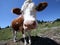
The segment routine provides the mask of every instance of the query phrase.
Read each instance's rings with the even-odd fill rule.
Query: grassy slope
[[[11,33],[12,33],[9,28],[4,29],[0,30],[0,40],[6,40],[11,38],[12,37]]]
[[[55,22],[54,24],[48,23],[39,24],[37,30],[33,30],[31,33],[31,35],[35,35],[33,36],[38,35],[39,35],[39,36],[43,34],[50,36],[49,35],[54,35],[52,34],[56,35],[54,34],[56,33],[60,33],[60,29],[55,30],[55,31],[50,29],[50,28],[55,27],[59,27],[60,26],[60,22]],[[0,41],[5,40],[12,39],[12,32],[10,28],[8,28],[0,30]],[[21,39],[22,35],[21,32],[20,32],[17,34],[19,39],[20,37]],[[47,33],[51,33],[51,34],[48,35],[49,34]],[[54,33],[53,33],[51,32],[55,32]],[[46,29],[47,28],[49,29]],[[45,35],[43,35],[43,36],[44,36]]]

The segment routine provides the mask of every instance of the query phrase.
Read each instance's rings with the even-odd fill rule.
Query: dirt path
[[[7,41],[0,41],[0,45],[6,45]]]

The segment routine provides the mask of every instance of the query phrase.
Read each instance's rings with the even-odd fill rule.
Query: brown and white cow
[[[16,35],[17,31],[21,31],[23,35],[24,41],[24,45],[28,44],[27,43],[25,38],[26,36],[26,32],[28,32],[29,42],[30,45],[31,43],[30,32],[32,29],[36,29],[38,23],[37,22],[36,17],[36,13],[37,11],[41,11],[45,9],[47,6],[48,5],[47,2],[43,2],[38,4],[38,6],[35,5],[33,1],[32,3],[32,0],[25,0],[24,4],[23,4],[21,9],[17,8],[14,8],[12,11],[13,13],[19,15],[19,17],[13,20],[11,24],[11,25],[13,29],[13,41],[16,42]]]

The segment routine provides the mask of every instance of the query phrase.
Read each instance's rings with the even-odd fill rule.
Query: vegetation
[[[1,31],[1,26],[0,29]]]
[[[7,28],[9,28],[9,26],[4,27]]]
[[[54,22],[60,21],[60,19],[56,19]]]
[[[11,38],[12,37],[11,33],[12,34],[11,30],[9,28],[5,28],[5,29],[0,30],[0,40],[7,40]]]

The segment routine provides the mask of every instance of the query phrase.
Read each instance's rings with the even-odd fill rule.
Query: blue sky
[[[16,8],[21,8],[22,5],[25,0],[0,0],[0,25],[1,27],[5,27],[9,25],[11,25],[11,21],[16,18],[18,17],[18,16],[12,13],[11,12],[12,9],[18,7]],[[48,7],[44,10],[40,12],[39,13],[38,11],[36,16],[38,20],[51,21],[56,20],[54,19],[60,18],[60,0],[33,0],[33,1],[36,5],[40,2],[46,1],[47,3],[48,1]]]

